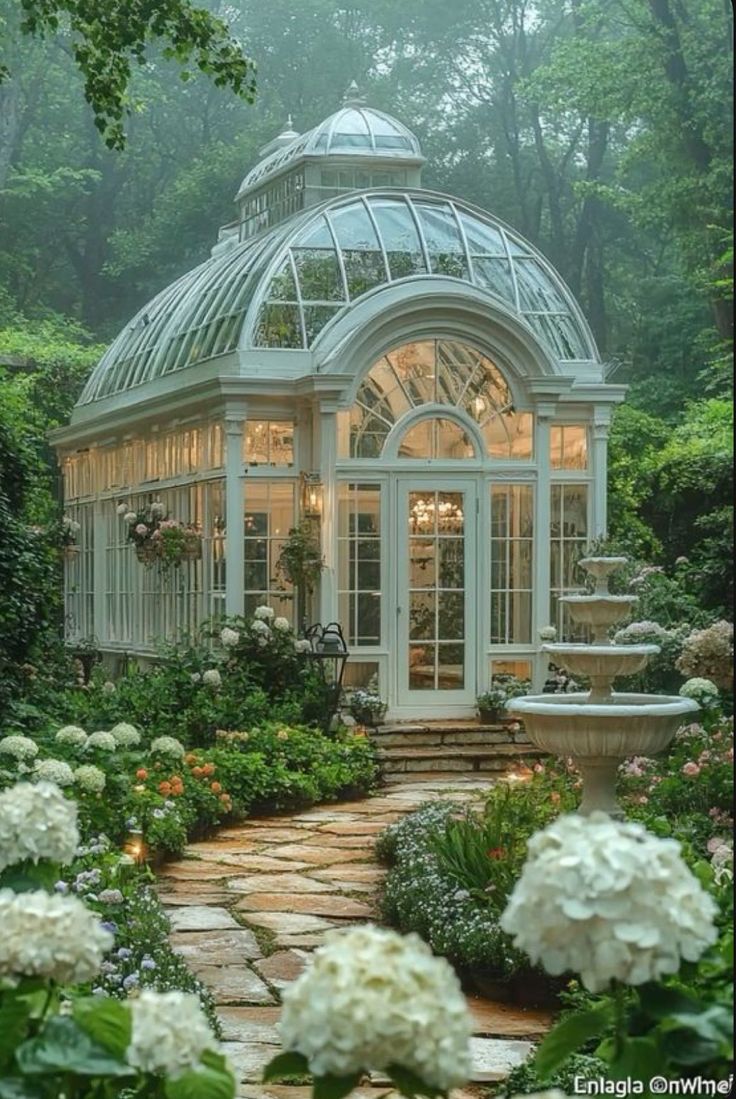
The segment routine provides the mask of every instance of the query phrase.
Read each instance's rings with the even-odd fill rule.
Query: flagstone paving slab
[[[177,932],[171,935],[171,943],[174,950],[187,960],[216,965],[240,964],[245,960],[254,960],[263,957],[253,930],[243,928],[238,930],[222,930]]]
[[[171,926],[173,931],[210,931],[224,929],[236,929],[240,926],[234,918],[226,908],[216,906],[196,905],[188,907],[182,907],[172,910],[168,913]]]
[[[366,919],[375,914],[373,907],[361,901],[346,897],[330,895],[323,897],[312,894],[290,894],[287,899],[283,894],[253,893],[238,901],[235,907],[238,911],[249,912],[282,912],[286,901],[290,912],[332,917]]]
[[[279,994],[304,968],[312,951],[323,943],[327,931],[343,931],[363,919],[375,917],[376,891],[387,872],[375,862],[375,840],[382,830],[429,800],[445,797],[466,805],[488,789],[489,778],[452,773],[396,783],[370,799],[326,805],[294,814],[274,815],[228,827],[209,839],[190,846],[185,857],[167,868],[160,882],[161,896],[172,922],[172,944],[213,993],[223,1030],[224,1048],[235,1067],[242,1099],[311,1099],[310,1088],[262,1084],[262,1069],[280,1047],[277,1027]],[[468,1000],[474,1017],[473,1080],[485,1085],[505,1078],[515,1065],[522,1063],[551,1020],[549,1014],[473,997]],[[374,1077],[354,1092],[355,1099],[384,1099],[395,1094]],[[451,1099],[479,1099],[478,1089],[471,1086],[452,1093]]]
[[[277,1002],[275,996],[261,978],[247,965],[218,966],[194,964],[190,962],[190,966],[212,994],[215,1004],[273,1004]]]
[[[262,977],[275,987],[283,988],[297,978],[303,970],[309,957],[309,952],[291,949],[277,952],[264,959],[257,961],[254,967]]]
[[[274,912],[254,912],[248,914],[248,924],[261,927],[283,934],[297,934],[306,932],[321,931],[333,928],[335,924],[321,917],[310,915],[285,911],[278,911]]]
[[[232,892],[239,893],[252,893],[265,888],[274,893],[293,893],[297,892],[326,893],[334,892],[339,890],[339,885],[315,880],[313,875],[292,873],[271,873],[260,875],[256,874],[243,877],[229,878],[227,882],[227,889]]]
[[[239,1042],[254,1042],[258,1044],[269,1044],[273,1046],[280,1046],[280,1039],[277,1026],[281,1011],[280,1006],[258,1005],[260,1006],[222,1006],[218,1008],[217,1013],[222,1029],[223,1040]]]
[[[329,865],[340,860],[345,861],[362,860],[368,857],[368,852],[364,849],[356,851],[334,850],[321,846],[315,846],[307,844],[289,844],[271,848],[270,853],[272,857],[293,860],[301,860],[312,865]]]

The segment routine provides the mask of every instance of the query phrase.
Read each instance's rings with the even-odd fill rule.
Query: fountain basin
[[[607,593],[607,585],[608,577],[626,564],[628,559],[624,557],[584,557],[577,564],[595,578],[597,591]]]
[[[650,657],[656,655],[660,650],[659,646],[653,645],[626,646],[612,645],[586,645],[570,643],[551,643],[540,646],[542,651],[550,654],[558,666],[563,667],[574,675],[580,675],[595,679],[604,679],[609,681],[614,678],[634,674],[645,667]]]
[[[605,703],[591,704],[588,693],[526,696],[508,701],[506,710],[523,721],[530,740],[538,747],[555,755],[565,756],[622,760],[634,755],[651,756],[665,749],[685,720],[699,710],[697,702],[678,696],[658,696],[614,692]]]

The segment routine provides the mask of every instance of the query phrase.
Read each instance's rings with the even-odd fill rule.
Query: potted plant
[[[297,612],[296,621],[303,627],[306,621],[308,601],[315,590],[324,566],[320,545],[319,530],[312,521],[305,521],[298,526],[290,529],[276,564],[276,573],[285,581],[293,586],[297,602]]]
[[[479,719],[482,724],[496,724],[506,716],[505,711],[506,704],[510,699],[526,694],[531,689],[528,680],[521,680],[513,676],[496,676],[493,680],[491,686],[477,698],[476,703]]]
[[[357,723],[375,728],[380,722],[386,713],[387,705],[376,691],[364,689],[356,689],[350,696],[348,705],[349,711]]]
[[[61,543],[63,556],[70,560],[81,550],[76,540],[81,528],[80,523],[67,515],[63,515],[61,523]]]
[[[138,560],[148,567],[158,564],[163,571],[180,566],[184,561],[201,559],[202,543],[201,533],[193,526],[165,516],[164,504],[156,501],[137,511],[127,510],[127,505],[121,504],[117,509],[127,526],[127,539],[133,544]]]

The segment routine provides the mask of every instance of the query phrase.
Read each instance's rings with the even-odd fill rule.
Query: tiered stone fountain
[[[582,774],[583,794],[579,812],[586,815],[597,809],[620,818],[623,814],[616,799],[615,787],[619,763],[632,756],[651,756],[667,748],[683,721],[700,708],[694,701],[681,697],[612,692],[613,679],[641,671],[660,648],[655,645],[616,645],[608,640],[608,628],[626,619],[638,601],[634,595],[611,595],[608,590],[609,576],[627,562],[625,557],[592,557],[581,560],[579,565],[595,578],[595,593],[562,597],[576,623],[588,625],[592,631],[592,644],[549,643],[542,646],[558,666],[590,680],[591,688],[588,693],[545,694],[515,698],[507,704],[507,711],[523,721],[531,743],[557,756],[572,757]]]

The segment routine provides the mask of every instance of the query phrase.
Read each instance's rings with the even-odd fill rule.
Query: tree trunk
[[[19,131],[19,86],[17,80],[10,77],[4,83],[0,84],[0,191],[5,188],[8,175],[14,161]]]

